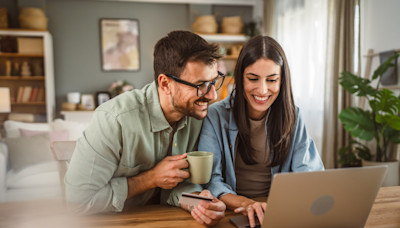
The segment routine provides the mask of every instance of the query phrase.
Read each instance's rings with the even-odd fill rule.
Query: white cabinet
[[[61,111],[61,113],[66,121],[81,122],[85,123],[90,122],[93,116],[94,111]]]
[[[0,87],[9,87],[11,95],[11,112],[16,113],[21,113],[46,115],[47,122],[52,122],[54,118],[55,108],[55,97],[54,74],[53,52],[52,35],[47,31],[40,31],[16,29],[0,29],[0,36],[4,37],[8,36],[18,38],[41,38],[43,43],[43,53],[36,53],[32,54],[24,53],[0,53]],[[17,63],[21,66],[23,62],[30,63],[37,60],[43,62],[43,75],[26,77],[16,76],[6,76],[6,62]],[[44,88],[44,99],[39,101],[30,99],[28,102],[22,102],[17,100],[19,89],[21,87],[32,87],[32,92],[34,87],[39,88]],[[1,114],[0,118],[0,122],[2,122],[7,118],[6,114]],[[15,66],[12,63],[12,68]]]

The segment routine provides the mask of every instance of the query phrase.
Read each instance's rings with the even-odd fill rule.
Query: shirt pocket
[[[150,169],[151,168],[149,165],[143,164],[139,164],[133,167],[129,167],[121,164],[118,169],[115,176],[118,176],[129,177],[137,175]]]

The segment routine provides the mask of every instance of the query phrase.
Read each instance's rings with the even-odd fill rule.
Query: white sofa
[[[48,198],[57,198],[61,197],[61,193],[57,162],[55,160],[37,163],[22,169],[17,172],[11,166],[9,156],[12,153],[4,142],[0,141],[0,202],[34,200]],[[81,137],[84,130],[85,130],[89,123],[82,123],[67,121],[61,119],[57,119],[50,123],[25,123],[13,121],[5,121],[4,126],[6,133],[6,138],[16,138],[21,137],[20,129],[35,131],[53,131],[68,130],[68,140],[74,141]],[[26,151],[26,156],[29,156],[29,151]]]

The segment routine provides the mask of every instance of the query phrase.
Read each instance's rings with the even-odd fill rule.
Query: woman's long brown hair
[[[270,167],[281,165],[287,158],[290,149],[292,132],[295,124],[296,115],[291,86],[290,72],[285,54],[281,46],[273,39],[267,36],[255,36],[246,43],[242,49],[238,58],[234,73],[235,87],[235,95],[231,101],[235,121],[238,129],[237,144],[236,150],[240,155],[245,164],[250,165],[259,163],[255,160],[253,155],[255,151],[250,141],[251,135],[247,104],[244,94],[244,86],[243,82],[244,78],[243,74],[245,69],[260,59],[269,59],[273,61],[281,67],[281,83],[279,95],[271,106],[267,123],[267,135],[269,139],[268,145],[272,155],[273,151],[273,158]]]

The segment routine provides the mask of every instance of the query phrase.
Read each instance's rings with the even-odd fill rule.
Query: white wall
[[[361,41],[361,45],[360,49],[361,53],[361,69],[363,78],[365,73],[366,58],[362,56],[367,54],[369,49],[373,49],[375,53],[395,49],[400,49],[400,0],[360,0],[361,26],[360,35]],[[371,73],[370,77],[373,72],[379,65],[379,55],[373,58]],[[400,77],[400,61],[398,61],[398,72]]]
[[[360,35],[361,43],[360,41],[361,61],[361,74],[363,78],[365,74],[366,57],[362,57],[367,54],[369,49],[373,49],[375,53],[396,49],[400,49],[400,0],[360,0],[360,20],[361,26]],[[370,79],[375,69],[380,65],[379,55],[373,58]],[[398,59],[398,73],[400,77],[400,59]],[[399,145],[397,156],[399,159],[400,155],[400,147]],[[394,92],[398,95],[400,93],[400,89]],[[370,149],[375,148],[372,143]],[[399,84],[400,86],[400,78],[399,80]]]

